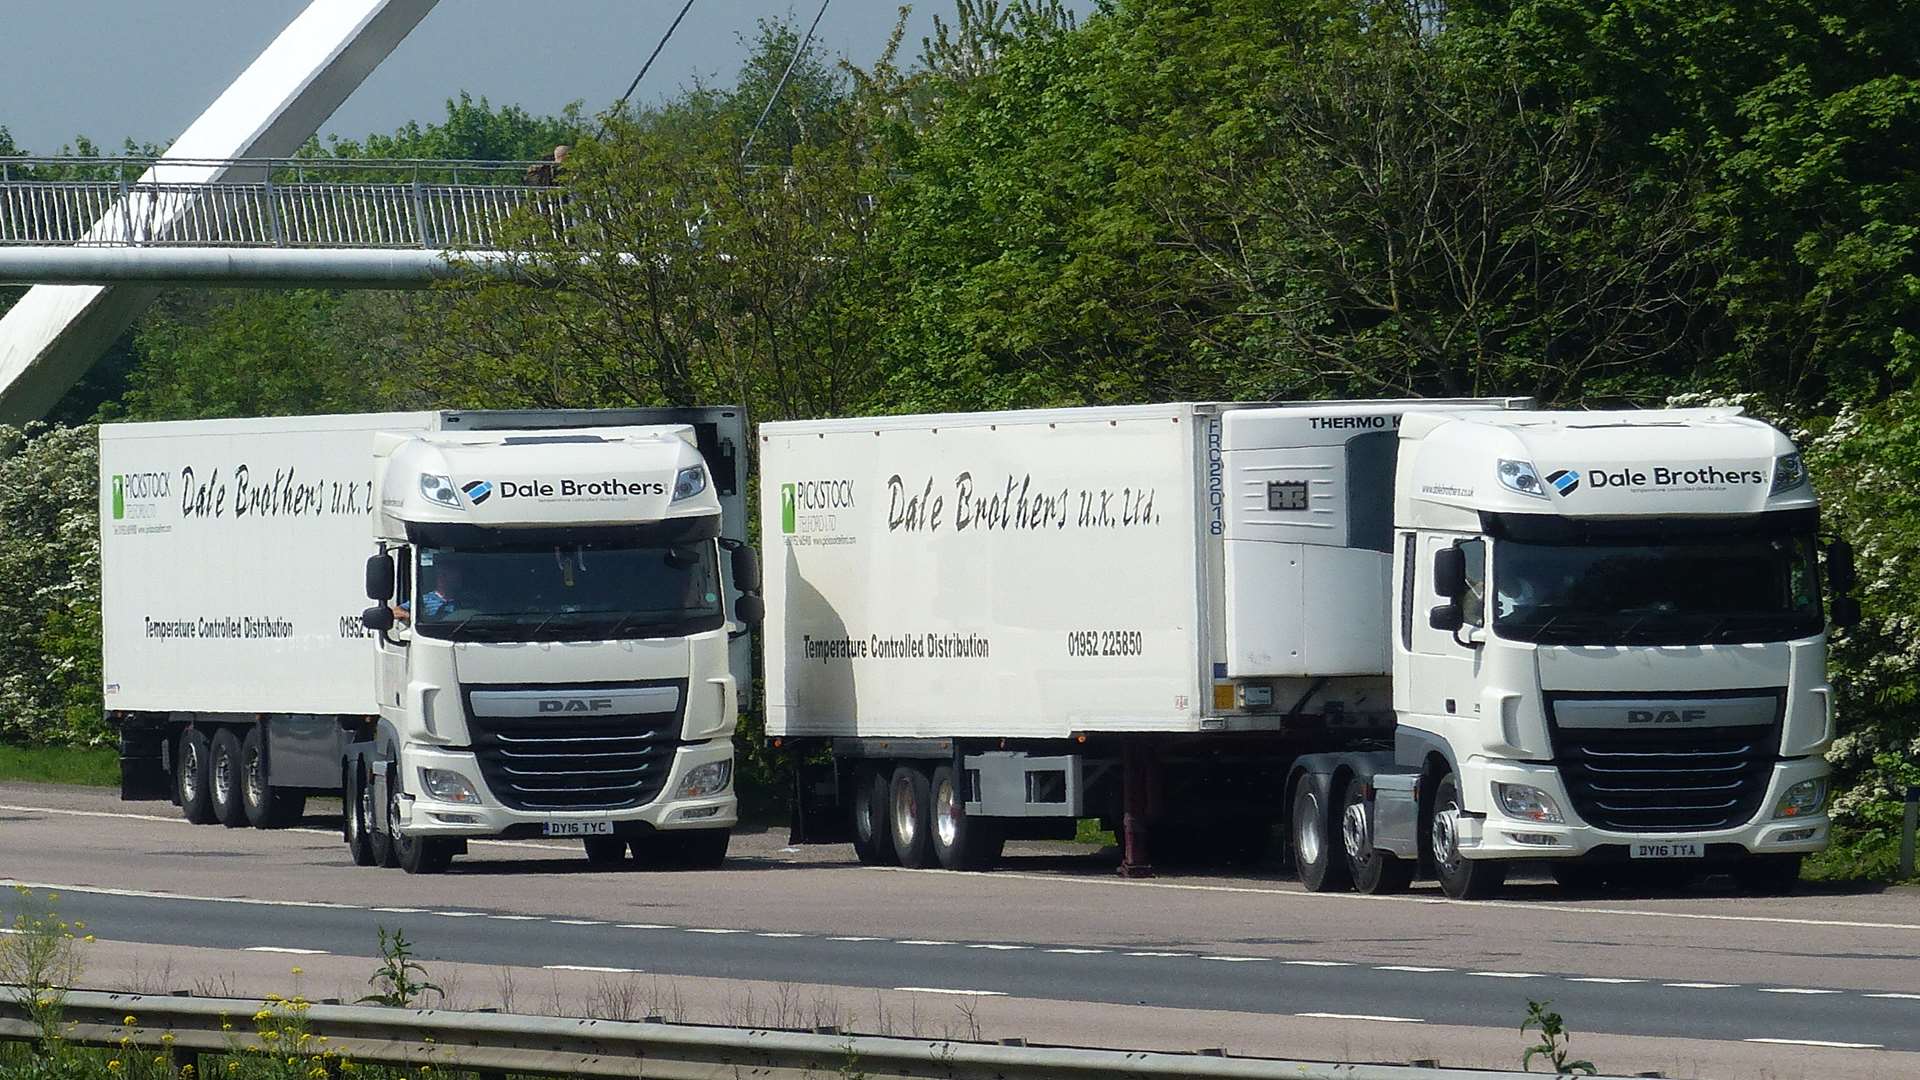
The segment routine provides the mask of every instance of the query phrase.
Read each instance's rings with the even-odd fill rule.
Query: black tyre
[[[1484,899],[1496,895],[1504,884],[1507,867],[1505,862],[1493,860],[1472,860],[1464,858],[1459,851],[1455,823],[1463,808],[1456,777],[1449,772],[1439,779],[1429,823],[1428,840],[1435,874],[1445,894],[1454,899]]]
[[[256,725],[249,729],[241,744],[243,771],[242,794],[247,820],[253,827],[263,829],[283,827],[298,821],[304,811],[305,798],[302,794],[271,788],[263,727]]]
[[[1292,806],[1291,837],[1297,878],[1309,891],[1322,892],[1342,891],[1350,886],[1349,868],[1334,837],[1331,813],[1312,777],[1302,777],[1297,786]]]
[[[174,765],[175,798],[186,820],[195,824],[211,824],[219,819],[211,799],[211,744],[205,733],[195,728],[189,728],[181,734]]]
[[[365,790],[364,803],[368,837],[374,865],[393,867],[398,865],[397,853],[393,843],[393,828],[396,823],[391,815],[391,808],[394,803],[392,796],[384,803],[380,800],[380,788],[387,785],[387,779],[368,773],[364,783]],[[383,806],[388,808],[385,813],[376,816],[376,809]]]
[[[239,737],[230,729],[222,728],[211,739],[211,780],[210,793],[215,816],[224,825],[230,828],[245,827],[248,823],[244,798],[245,774],[242,748]]]
[[[446,870],[451,863],[455,850],[455,840],[437,837],[413,837],[405,835],[399,828],[399,785],[395,783],[389,785],[388,808],[389,848],[395,863],[408,875],[437,874]]]
[[[979,870],[988,868],[998,859],[1004,847],[1004,833],[998,821],[967,817],[964,810],[965,796],[957,772],[949,765],[940,765],[933,770],[930,780],[932,827],[931,835],[935,860],[944,868],[951,870]]]
[[[346,769],[343,785],[343,836],[353,863],[359,866],[373,866],[377,861],[371,839],[372,800],[370,787],[358,768]]]
[[[896,865],[897,861],[887,815],[887,776],[874,767],[862,765],[857,771],[852,786],[850,811],[855,852],[862,865]]]
[[[1366,796],[1366,784],[1354,780],[1347,785],[1341,816],[1342,848],[1355,891],[1370,895],[1390,895],[1406,891],[1413,880],[1416,865],[1375,845],[1373,809]]]
[[[928,774],[912,764],[901,764],[895,768],[889,785],[888,816],[894,848],[900,865],[909,868],[926,868],[935,865],[932,837],[931,788]]]
[[[1789,895],[1798,884],[1802,863],[1800,854],[1752,856],[1736,865],[1732,873],[1737,886],[1744,892],[1755,896]]]
[[[589,836],[582,839],[588,863],[598,866],[617,866],[624,862],[628,843],[622,838],[615,836]]]

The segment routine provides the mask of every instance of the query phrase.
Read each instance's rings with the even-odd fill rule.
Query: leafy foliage
[[[99,746],[111,741],[101,719],[97,442],[92,427],[57,429],[0,427],[0,566],[6,566],[5,587],[0,588],[0,736],[12,741]]]

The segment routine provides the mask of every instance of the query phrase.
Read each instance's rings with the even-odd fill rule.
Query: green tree
[[[102,746],[110,741],[101,714],[97,441],[93,427],[49,428],[35,425],[26,429],[0,428],[0,564],[8,568],[0,588],[0,739]]]

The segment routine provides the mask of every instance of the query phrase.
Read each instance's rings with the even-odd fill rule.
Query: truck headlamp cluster
[[[471,782],[458,771],[423,767],[419,771],[423,791],[434,800],[453,803],[478,804],[480,800]]]
[[[1778,456],[1775,463],[1770,494],[1776,495],[1793,490],[1808,483],[1808,474],[1801,455],[1797,452]]]
[[[1826,792],[1826,780],[1816,778],[1796,783],[1786,791],[1776,805],[1774,819],[1782,819],[1810,815],[1819,811],[1824,804]]]
[[[719,761],[700,765],[688,771],[681,783],[678,793],[678,798],[700,798],[716,795],[728,789],[732,776],[732,761]]]
[[[1497,474],[1502,486],[1520,494],[1545,500],[1547,494],[1532,462],[1513,459],[1499,459],[1497,463]]]
[[[420,477],[420,488],[422,496],[429,502],[457,509],[461,507],[459,495],[450,478],[444,475],[428,474],[423,473]]]
[[[697,465],[681,469],[676,476],[671,498],[671,503],[678,503],[706,491],[707,481],[704,467]]]
[[[1493,786],[1496,802],[1508,817],[1542,823],[1557,824],[1564,823],[1564,818],[1555,800],[1542,790],[1531,786],[1496,782]]]

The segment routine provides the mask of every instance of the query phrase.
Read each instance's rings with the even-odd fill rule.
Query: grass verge
[[[0,781],[23,781],[117,788],[120,782],[118,753],[115,749],[35,746],[31,747],[0,744]]]

